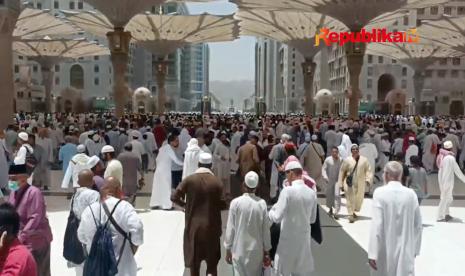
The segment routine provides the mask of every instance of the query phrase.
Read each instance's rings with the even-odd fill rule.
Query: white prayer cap
[[[310,142],[311,140],[311,136],[308,132],[306,135],[305,133],[305,142]]]
[[[456,132],[457,131],[453,128],[452,128],[448,131],[452,134],[455,134]]]
[[[77,146],[77,151],[78,153],[82,153],[85,152],[86,149],[84,145],[81,144]]]
[[[113,147],[109,145],[105,145],[102,149],[101,152],[102,154],[106,153],[110,153],[115,152],[114,148]]]
[[[69,128],[70,131],[74,130],[75,127],[72,125],[70,125]]]
[[[453,148],[453,143],[450,141],[445,141],[443,145],[444,149],[448,149],[449,150]]]
[[[136,139],[140,138],[141,134],[139,131],[133,131],[131,134],[134,139]]]
[[[199,163],[202,164],[207,165],[212,164],[212,155],[210,153],[202,152],[199,156]]]
[[[318,140],[318,136],[314,134],[315,135],[312,135],[311,139],[314,141]]]
[[[415,141],[415,137],[411,136],[409,137],[409,141]]]
[[[302,169],[302,167],[300,163],[301,162],[296,161],[292,161],[288,163],[285,168],[285,171],[288,171],[296,169]]]
[[[376,134],[374,130],[372,129],[370,129],[367,131],[368,135],[373,136]]]
[[[28,134],[25,132],[20,132],[18,135],[19,138],[23,141],[28,141]]]
[[[188,146],[193,146],[198,145],[198,140],[195,138],[191,138],[188,143]]]
[[[359,149],[359,145],[355,144],[352,144],[351,146],[351,150],[354,149]]]
[[[257,138],[258,140],[258,133],[255,131],[250,131],[249,134],[249,138]]]
[[[125,131],[125,128],[119,128],[120,131],[123,132]]]
[[[93,156],[88,160],[87,165],[89,169],[91,169],[95,167],[100,161],[99,157],[98,157],[94,155],[95,156]]]
[[[258,186],[259,178],[258,174],[252,171],[249,171],[245,176],[244,181],[246,186],[252,189],[254,189]]]

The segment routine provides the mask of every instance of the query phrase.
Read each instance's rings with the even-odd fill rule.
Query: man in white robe
[[[324,134],[323,138],[326,142],[327,149],[326,156],[330,156],[333,147],[336,147],[340,145],[340,138],[338,134],[336,133],[334,125],[330,125],[328,128],[329,130]]]
[[[114,276],[124,276],[137,275],[138,268],[134,256],[133,249],[137,250],[137,247],[143,244],[143,225],[142,221],[132,205],[128,202],[117,198],[122,193],[121,184],[115,177],[108,177],[105,181],[102,191],[102,196],[104,204],[106,204],[110,213],[114,210],[113,217],[116,222],[122,229],[130,237],[130,241],[126,241],[124,248],[121,255],[121,249],[125,240],[122,234],[117,231],[114,227],[109,227],[112,233],[112,237],[115,257],[118,262],[118,273]],[[94,217],[99,219],[102,224],[107,222],[108,218],[101,202],[96,202],[85,209],[81,216],[81,221],[78,230],[78,238],[86,247],[89,253],[96,230],[96,224]]]
[[[329,209],[328,215],[337,219],[341,204],[340,190],[336,185],[338,180],[340,168],[342,164],[342,160],[339,156],[339,152],[337,147],[333,147],[331,151],[331,156],[327,157],[323,164],[322,169],[322,176],[326,183],[326,187],[325,191],[326,195],[326,205]],[[332,211],[334,206],[334,212]]]
[[[438,208],[438,213],[437,218],[438,222],[451,221],[453,218],[450,216],[449,209],[453,201],[453,191],[454,187],[455,177],[456,176],[465,184],[465,175],[461,171],[456,161],[455,155],[449,154],[444,156],[442,160],[438,165],[439,168],[438,179],[440,191],[440,202]],[[446,141],[443,146],[445,150],[449,151],[453,151],[453,143],[450,141]]]
[[[409,145],[406,152],[405,159],[405,164],[410,167],[411,165],[410,158],[413,156],[418,156],[419,154],[419,149],[417,145],[415,143],[415,137],[411,136],[409,138]]]
[[[253,276],[262,275],[263,263],[269,261],[269,257],[268,253],[271,248],[270,223],[267,212],[267,206],[266,202],[255,195],[255,191],[258,185],[259,177],[254,171],[247,173],[244,180],[244,188],[246,191],[243,195],[233,200],[230,205],[225,237],[224,245],[227,251],[226,256],[226,262],[233,265],[234,275],[243,276]]]
[[[370,166],[371,172],[376,172],[376,165],[378,157],[378,151],[372,139],[368,139],[367,142],[364,143],[360,145],[359,150],[360,155],[364,157],[368,160]],[[373,179],[371,179],[370,182],[373,183]],[[374,177],[374,173],[372,174]]]
[[[400,183],[402,176],[403,168],[400,163],[393,161],[387,164],[384,170],[384,180],[387,184],[375,190],[372,203],[373,209],[370,236],[368,248],[368,257],[372,276],[414,276],[415,257],[419,255],[421,245],[422,229],[422,222],[420,210],[415,192]]]
[[[85,154],[85,145],[77,145],[77,154],[72,157],[69,163],[63,179],[62,181],[61,188],[65,189],[74,188],[79,188],[78,180],[78,176],[81,171],[88,168],[87,163],[91,157]],[[72,186],[69,185],[72,184]]]
[[[434,166],[436,159],[438,144],[439,146],[440,142],[439,138],[433,129],[428,130],[428,131],[424,141],[423,153],[422,162],[427,173],[430,173],[434,171]]]
[[[188,142],[190,141],[192,137],[190,136],[189,132],[185,126],[181,131],[179,136],[179,140],[180,146],[179,144],[180,150],[181,152],[185,152],[188,146]]]
[[[233,134],[231,138],[231,144],[230,148],[231,154],[231,160],[234,162],[231,162],[231,171],[234,173],[236,173],[239,167],[239,164],[234,160],[237,160],[237,152],[240,146],[240,141],[242,137],[243,133],[236,127],[238,126],[233,126],[232,130],[233,132]]]
[[[150,207],[153,209],[160,208],[166,210],[171,210],[172,208],[171,194],[172,182],[172,174],[171,174],[173,162],[177,164],[182,167],[184,165],[182,160],[179,160],[175,152],[179,145],[179,139],[177,135],[171,134],[168,138],[168,143],[164,145],[160,148],[159,153],[156,160],[157,166],[153,177],[152,194],[151,193]]]
[[[270,220],[275,223],[281,223],[281,229],[279,241],[274,261],[274,271],[276,275],[283,276],[298,275],[296,276],[310,275],[314,270],[314,263],[311,246],[311,224],[316,221],[317,209],[317,201],[316,192],[307,186],[302,179],[303,169],[299,162],[295,161],[291,161],[286,166],[285,170],[287,179],[293,185],[283,188],[280,194],[278,201],[272,208],[269,213]]]
[[[184,179],[189,176],[195,173],[195,172],[198,168],[199,159],[199,155],[201,151],[198,145],[198,141],[196,138],[192,138],[188,143],[187,148],[184,154],[184,159],[183,172],[182,179]]]
[[[107,163],[107,165],[104,173],[104,177],[105,179],[112,176],[113,177],[117,178],[120,183],[123,183],[123,168],[121,162],[117,159],[116,158],[115,149],[111,146],[107,145],[102,148],[101,153],[103,157],[103,158]]]
[[[353,143],[352,142],[349,136],[345,133],[343,133],[341,143],[338,148],[339,150],[340,157],[341,157],[343,161],[345,159],[351,155],[351,147]]]

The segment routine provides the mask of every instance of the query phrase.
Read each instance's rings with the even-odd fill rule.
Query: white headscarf
[[[182,179],[183,179],[195,173],[195,172],[198,168],[199,158],[201,151],[200,147],[198,145],[198,140],[195,138],[193,138],[189,140],[185,154],[183,169],[183,174]]]

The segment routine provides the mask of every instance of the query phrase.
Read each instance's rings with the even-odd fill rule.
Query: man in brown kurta
[[[204,259],[207,264],[207,274],[217,276],[217,265],[221,257],[220,240],[222,229],[221,210],[226,208],[226,204],[222,197],[223,193],[223,187],[220,181],[211,171],[212,157],[210,153],[201,153],[199,157],[199,167],[194,174],[184,179],[175,191],[171,198],[172,201],[185,208],[184,254],[185,266],[190,269],[190,276],[200,276],[200,264]]]
[[[255,171],[253,172],[259,173],[260,169],[260,161],[256,145],[258,141],[258,134],[252,130],[249,134],[249,141],[245,144],[239,148],[238,153],[237,161],[239,166],[240,173],[242,180],[246,174],[250,171]]]

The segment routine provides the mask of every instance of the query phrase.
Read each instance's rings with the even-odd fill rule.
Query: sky
[[[251,37],[244,37],[232,42],[209,43],[210,51],[210,81],[222,81],[245,80],[254,80],[254,75],[255,61],[254,52],[255,38]],[[226,15],[234,13],[237,9],[235,5],[226,1],[221,1],[213,3],[188,3],[187,5],[190,13],[193,14],[208,13],[218,15]]]

